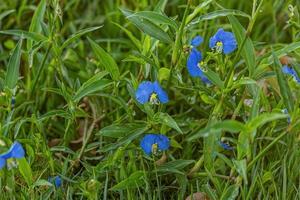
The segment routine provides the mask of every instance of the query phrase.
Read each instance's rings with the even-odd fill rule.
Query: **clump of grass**
[[[218,2],[214,0],[203,1],[100,1],[26,1],[22,2],[5,0],[0,3],[0,155],[0,184],[3,199],[75,199],[79,198],[96,199],[293,199],[299,199],[299,95],[299,49],[300,19],[297,1],[265,0]]]

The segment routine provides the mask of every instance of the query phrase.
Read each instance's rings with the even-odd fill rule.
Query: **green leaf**
[[[12,10],[2,11],[2,13],[0,15],[0,21],[4,18],[12,13],[13,13],[17,10],[13,9]]]
[[[191,24],[197,24],[202,21],[206,20],[210,20],[218,18],[218,17],[233,16],[233,15],[245,17],[249,19],[250,21],[251,17],[251,16],[246,13],[239,10],[228,9],[224,9],[222,10],[218,10],[205,14],[206,15],[202,15],[197,19],[192,21]]]
[[[101,152],[105,152],[113,150],[123,145],[129,144],[133,140],[137,138],[141,135],[148,130],[148,127],[143,127],[134,130],[124,137],[123,137],[115,143],[112,143],[105,146],[101,149],[100,150]]]
[[[178,26],[175,21],[169,18],[165,15],[161,14],[157,12],[149,11],[140,11],[142,12],[137,12],[129,16],[130,17],[138,17],[143,18],[149,20],[154,23],[161,24],[165,24],[170,26],[174,28],[174,29],[178,29]]]
[[[89,37],[88,39],[90,44],[92,48],[95,55],[101,64],[110,74],[113,80],[119,80],[120,76],[119,68],[114,60],[111,55],[110,55],[101,47],[92,40]]]
[[[294,106],[294,104],[292,94],[288,84],[287,80],[284,75],[282,71],[282,67],[277,57],[273,51],[273,59],[274,61],[273,68],[276,74],[278,83],[279,85],[281,95],[283,99],[284,103],[286,107],[290,113],[293,112]]]
[[[111,81],[106,79],[102,79],[103,76],[105,76],[105,73],[99,73],[95,75],[87,81],[78,89],[73,98],[74,101],[77,102],[82,98],[92,93],[100,91],[112,84],[112,82]]]
[[[19,170],[22,175],[24,178],[28,186],[31,186],[33,181],[32,172],[30,167],[28,163],[25,158],[19,158],[18,160],[17,158],[18,166]]]
[[[50,111],[45,114],[44,113],[41,117],[40,116],[38,120],[41,121],[41,122],[50,118],[59,116],[67,119],[71,119],[71,117],[70,113],[64,110],[52,110]]]
[[[138,16],[134,16],[134,14],[132,11],[126,10],[121,9],[122,13],[126,16],[129,21],[130,21],[141,30],[145,33],[163,42],[167,43],[171,43],[173,42],[169,35],[159,26],[151,22],[150,20],[146,19],[140,19],[142,18]]]
[[[44,179],[41,179],[37,180],[37,181],[33,183],[33,188],[39,186],[52,186],[52,184],[48,181]]]
[[[180,159],[172,161],[171,161],[163,164],[158,167],[158,170],[165,169],[178,169],[180,170],[191,164],[195,162],[194,160],[185,160]]]
[[[288,116],[287,114],[277,113],[264,113],[256,117],[251,120],[246,124],[247,132],[251,132],[258,128],[266,123],[276,120],[281,119],[288,118]]]
[[[1,34],[4,34],[17,36],[23,38],[29,39],[34,41],[37,42],[44,41],[48,39],[48,38],[38,33],[24,31],[22,30],[2,30],[4,31],[0,31]]]
[[[137,49],[140,50],[142,47],[142,45],[140,41],[127,29],[120,25],[116,23],[112,23],[114,24],[124,31],[126,34],[134,44]]]
[[[38,33],[40,33],[42,28],[41,25],[42,20],[43,22],[44,15],[46,8],[46,0],[41,0],[31,20],[31,23],[29,28],[29,32]],[[28,40],[27,43],[27,48],[28,50],[31,49],[33,42],[30,40]]]
[[[176,160],[165,163],[162,165],[158,166],[158,168],[153,172],[157,172],[165,174],[180,174],[184,175],[184,172],[180,171],[181,170],[187,166],[195,162],[194,160],[186,160],[178,159],[180,160]]]
[[[240,176],[244,179],[246,185],[247,183],[248,185],[247,172],[247,168],[246,159],[242,159],[244,160],[233,160],[234,165],[236,169]]]
[[[283,56],[300,48],[300,42],[292,42],[294,43],[286,44],[281,48],[273,52],[269,53],[265,54],[267,55],[262,57],[264,57],[261,61],[261,63],[265,63],[269,64],[267,66],[271,65],[274,61],[273,56],[272,54],[274,53],[276,56],[277,57],[279,58]]]
[[[160,113],[155,114],[154,119],[155,117],[155,121],[156,120],[162,124],[166,125],[174,129],[180,133],[183,134],[182,130],[179,127],[176,122],[171,116],[166,113],[158,112]]]
[[[21,53],[22,39],[20,39],[18,43],[14,49],[12,54],[10,58],[8,63],[6,76],[4,85],[11,89],[15,88],[16,85],[19,77],[19,71],[20,65]]]
[[[160,68],[158,74],[158,78],[159,82],[162,82],[163,80],[167,80],[165,81],[169,80],[170,73],[170,69],[165,67],[161,67],[163,68]]]
[[[222,89],[224,88],[224,84],[222,80],[220,79],[219,75],[212,70],[208,68],[206,72],[204,72],[204,73],[212,83],[216,85],[220,88]]]
[[[249,77],[252,78],[255,69],[256,63],[255,51],[254,46],[250,38],[246,36],[246,32],[242,25],[239,22],[234,16],[228,16],[228,18],[232,26],[232,28],[238,44],[238,48],[242,48],[242,49],[241,52],[242,57],[245,59],[245,62],[248,68],[249,73]],[[242,46],[243,42],[244,42],[244,43],[243,48]],[[246,40],[245,42],[243,41],[245,40]]]
[[[226,189],[223,193],[221,198],[219,199],[224,200],[233,200],[237,199],[237,197],[239,193],[239,187],[236,183],[235,185],[231,185],[228,187]]]
[[[104,26],[99,26],[95,27],[92,27],[81,30],[74,34],[69,37],[62,45],[60,49],[62,50],[76,40],[82,36],[88,33],[96,30],[103,27]]]
[[[128,124],[114,124],[103,128],[95,135],[102,136],[103,136],[115,138],[120,138],[125,137],[138,130],[139,129],[146,127],[146,123],[130,123]]]
[[[144,171],[137,171],[133,173],[129,176],[129,177],[122,181],[117,184],[111,188],[109,189],[112,190],[120,190],[136,188],[141,186],[144,185],[146,180],[145,173]]]
[[[201,137],[206,137],[210,135],[211,134],[217,133],[223,131],[225,131],[235,133],[240,132],[245,130],[245,126],[243,123],[233,120],[224,120],[226,121],[217,122],[205,128],[200,130],[196,133],[187,139],[187,141],[191,141],[197,139]]]

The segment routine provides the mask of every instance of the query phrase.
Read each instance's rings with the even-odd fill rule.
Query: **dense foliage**
[[[81,0],[1,0],[0,5],[0,178],[1,199],[217,199],[300,199],[299,98],[300,78],[300,4],[298,0],[228,0],[174,0],[87,1]]]

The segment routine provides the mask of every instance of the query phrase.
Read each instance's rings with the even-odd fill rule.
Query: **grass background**
[[[219,1],[215,0],[201,1],[150,1],[146,0],[136,1],[96,1],[72,0],[68,1],[2,0],[0,6],[0,122],[1,151],[5,151],[7,145],[18,139],[26,149],[26,162],[19,162],[19,167],[12,170],[2,169],[0,184],[2,199],[184,199],[196,192],[206,193],[206,199],[299,199],[299,85],[289,77],[283,75],[280,69],[282,64],[290,64],[298,73],[300,54],[300,24],[298,0],[285,0]],[[211,57],[208,67],[208,76],[214,84],[208,88],[199,79],[190,77],[185,67],[187,55],[183,49],[196,34],[205,38],[200,48],[205,57]],[[159,80],[171,99],[168,104],[159,106],[139,105],[134,98],[134,91],[142,80]],[[219,27],[234,32],[238,42],[238,50],[228,56],[213,57],[208,46],[209,39]],[[146,157],[139,146],[140,138],[147,133],[165,133],[171,140],[171,147],[165,156]],[[60,188],[55,188],[47,181],[48,176],[61,175],[64,185]],[[218,145],[220,140],[228,142],[233,147],[233,151],[224,150]],[[288,109],[289,116],[281,113],[284,108]],[[287,117],[291,117],[291,123],[287,123]],[[154,164],[159,159],[160,165]]]

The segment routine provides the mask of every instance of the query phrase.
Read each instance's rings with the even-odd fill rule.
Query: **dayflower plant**
[[[218,29],[218,30],[215,35],[210,38],[209,45],[210,48],[215,50],[220,53],[228,54],[232,52],[237,48],[237,43],[234,34],[231,32],[224,31],[222,28]]]
[[[19,142],[14,142],[8,151],[5,152],[0,155],[0,169],[1,169],[7,165],[8,160],[13,159],[23,158],[25,156],[25,152],[22,146]]]
[[[148,134],[144,136],[140,143],[140,145],[144,152],[148,155],[152,154],[151,153],[155,154],[159,151],[161,151],[168,150],[170,145],[170,141],[167,136],[160,134]]]
[[[210,82],[203,72],[203,68],[201,67],[205,64],[202,61],[202,56],[201,52],[196,49],[195,47],[198,47],[203,41],[202,37],[200,36],[196,36],[196,37],[192,39],[191,44],[192,48],[188,58],[187,61],[187,67],[189,74],[193,77],[200,77],[203,82],[209,84]]]
[[[294,69],[289,67],[286,65],[282,67],[283,74],[284,73],[292,76],[294,80],[298,83],[300,83],[300,77],[299,79],[298,75]]]
[[[136,91],[135,95],[138,102],[142,104],[149,102],[152,104],[166,103],[169,101],[167,93],[163,90],[157,81],[153,82],[147,81],[142,81],[144,82],[140,83]]]

